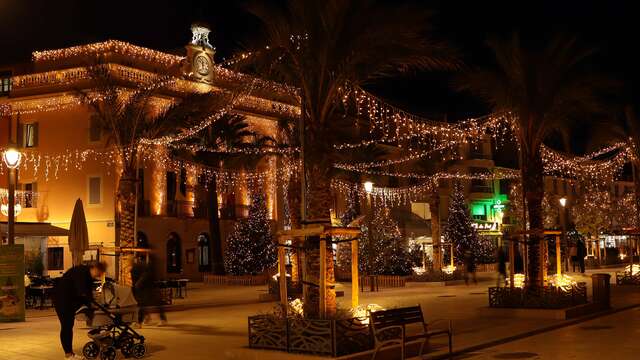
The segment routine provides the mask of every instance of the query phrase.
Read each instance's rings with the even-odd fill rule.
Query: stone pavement
[[[257,303],[258,294],[265,292],[265,287],[205,287],[193,283],[186,300],[177,300],[173,310],[184,310],[169,313],[169,326],[160,328],[152,326],[141,330],[148,340],[151,357],[162,360],[180,357],[187,359],[315,359],[315,357],[278,352],[247,349],[247,316],[269,312],[273,307],[274,303]],[[422,283],[409,283],[405,289],[384,289],[377,293],[361,292],[361,303],[376,303],[386,307],[421,304],[428,322],[437,319],[452,319],[454,328],[454,350],[462,350],[495,340],[564,324],[563,320],[547,319],[524,319],[505,316],[497,317],[486,311],[488,299],[487,289],[494,281],[489,280],[478,285],[432,286]],[[57,337],[58,325],[52,312],[31,313],[26,323],[0,324],[0,359],[60,359]],[[640,303],[640,289],[633,287],[617,287],[613,286],[613,307],[626,307]],[[79,329],[76,333],[75,346],[79,349],[86,341],[85,330]],[[340,299],[341,306],[347,307],[350,300],[349,287],[347,283],[342,289],[346,292],[345,297]],[[437,347],[444,343],[435,343]]]
[[[636,308],[552,331],[461,356],[459,359],[469,359],[478,360],[485,359],[578,359],[582,360],[597,359],[610,359],[615,360],[636,359],[640,357],[640,344],[635,340],[640,334],[640,309]]]

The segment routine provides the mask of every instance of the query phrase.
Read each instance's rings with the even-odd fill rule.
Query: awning
[[[51,236],[68,236],[69,230],[51,225],[50,223],[39,223],[17,222],[14,228],[15,232],[15,236],[44,236],[42,237]],[[6,234],[8,230],[8,226],[7,222],[0,222],[0,233]]]

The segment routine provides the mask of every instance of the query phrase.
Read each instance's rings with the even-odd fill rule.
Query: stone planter
[[[625,272],[621,273],[616,273],[616,284],[619,285],[640,285],[640,274],[631,275],[629,272]]]
[[[564,291],[554,287],[545,287],[533,292],[529,289],[522,288],[500,287],[489,287],[489,306],[495,308],[525,308],[548,309],[560,309],[585,304],[587,303],[587,291],[585,283],[578,283],[578,285],[573,287],[568,291]]]
[[[302,353],[336,357],[367,350],[372,348],[372,340],[368,324],[362,324],[361,319],[354,318],[335,320],[323,320],[296,318],[289,318],[285,319],[272,315],[257,315],[248,318],[249,332],[249,348],[272,349],[290,352]]]

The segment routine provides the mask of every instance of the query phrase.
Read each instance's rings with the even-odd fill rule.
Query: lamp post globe
[[[563,207],[565,207],[567,202],[567,198],[565,197],[563,197],[559,199],[560,205]]]
[[[364,188],[367,193],[371,193],[373,189],[373,183],[370,181],[366,181],[364,184]]]
[[[21,159],[22,155],[17,149],[13,148],[9,148],[4,151],[3,155],[3,159],[5,163],[5,164],[8,168],[13,169],[17,168],[20,164]]]

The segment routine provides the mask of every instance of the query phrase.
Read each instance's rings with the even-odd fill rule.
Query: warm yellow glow
[[[7,167],[13,169],[17,168],[20,164],[21,159],[22,155],[19,151],[14,148],[8,148],[8,149],[4,151],[3,158],[4,161]]]
[[[290,303],[289,301],[289,307],[292,312],[297,315],[302,316],[303,314],[303,307],[304,309],[303,302],[301,301],[302,300],[298,298],[294,300],[293,299]]]
[[[549,282],[551,286],[556,287],[566,292],[570,291],[573,287],[577,286],[577,282],[572,278],[568,275],[564,274],[557,274],[549,277]]]
[[[627,273],[633,276],[638,275],[640,274],[640,265],[638,264],[635,264],[631,265],[627,265],[625,268],[625,273]]]
[[[369,313],[386,309],[377,304],[369,304],[367,305],[360,305],[356,307],[351,310],[353,317],[360,318],[360,322],[363,324],[369,324],[369,320],[370,318]]]
[[[166,183],[165,179],[166,173],[162,167],[155,167],[152,171],[152,192],[150,195],[152,210],[153,215],[162,215],[163,206],[164,202],[166,187]]]
[[[422,267],[413,267],[412,269],[415,274],[417,275],[421,275],[425,273],[426,271],[426,269]]]
[[[456,270],[457,269],[456,266],[452,265],[447,265],[440,270],[446,274],[453,274]]]
[[[366,181],[364,184],[364,188],[367,193],[371,193],[373,189],[373,183],[370,181]]]
[[[1,205],[0,206],[0,211],[4,216],[8,216],[9,213],[8,204],[3,204]],[[16,203],[14,206],[14,215],[16,216],[20,215],[22,211],[22,207],[20,203]]]
[[[513,277],[513,286],[517,288],[524,288],[525,284],[525,275],[521,273],[515,273]]]
[[[560,205],[563,207],[565,207],[567,202],[567,199],[564,197],[563,197],[559,199]]]

